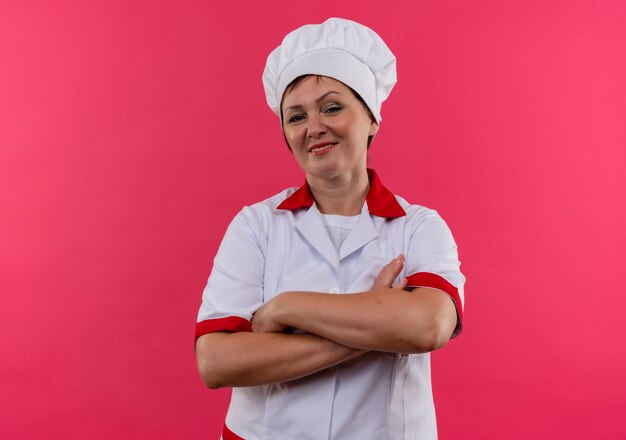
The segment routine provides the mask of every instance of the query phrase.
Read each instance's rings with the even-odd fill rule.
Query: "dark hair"
[[[324,76],[322,75],[306,74],[297,77],[287,85],[281,99],[280,108],[280,119],[282,125],[283,119],[283,114],[282,105],[285,95],[289,92],[298,84],[308,77],[315,76],[318,83]],[[350,87],[343,83],[341,83],[347,86],[353,94],[360,102],[363,106],[371,120],[376,121],[371,111],[361,96],[354,90]],[[369,149],[371,143],[375,135],[368,136],[367,148]],[[284,134],[284,129],[283,131],[283,135],[290,151],[291,149]]]

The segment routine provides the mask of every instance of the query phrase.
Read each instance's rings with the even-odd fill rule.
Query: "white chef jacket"
[[[460,271],[456,245],[449,229],[436,211],[409,203],[387,190],[373,170],[369,170],[370,188],[359,219],[337,251],[329,238],[322,218],[307,184],[298,189],[291,188],[239,212],[229,226],[214,261],[214,266],[203,294],[197,321],[196,337],[215,331],[250,331],[251,314],[276,295],[286,291],[313,291],[337,294],[368,291],[381,268],[402,252],[406,257],[406,265],[397,280],[408,277],[408,286],[434,288],[449,294],[456,306],[458,319],[453,337],[461,331],[465,279]],[[437,439],[437,433],[430,374],[430,354],[391,355],[377,352],[370,352],[336,366],[297,380],[281,383],[239,388],[234,388],[222,436],[223,440],[322,440]]]

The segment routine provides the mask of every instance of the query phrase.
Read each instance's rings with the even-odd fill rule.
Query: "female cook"
[[[199,372],[209,388],[234,387],[222,436],[223,440],[386,439],[437,439],[437,430],[431,389],[429,352],[442,347],[461,330],[464,276],[460,273],[456,246],[449,229],[436,211],[410,203],[386,189],[375,171],[366,167],[368,146],[381,124],[380,108],[396,81],[395,58],[378,34],[354,21],[332,18],[320,25],[306,25],[290,33],[269,56],[263,77],[268,104],[280,117],[285,140],[307,179],[302,187],[289,189],[244,209],[233,219],[223,239],[204,293],[197,322],[196,345]]]

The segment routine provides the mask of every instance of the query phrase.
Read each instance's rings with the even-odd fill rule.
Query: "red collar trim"
[[[370,188],[366,199],[369,212],[380,217],[393,218],[404,216],[407,214],[397,201],[395,197],[382,183],[374,170],[368,168],[367,170],[370,181]],[[305,184],[297,190],[280,204],[276,209],[293,210],[311,207],[315,201],[311,193],[308,183],[305,180]]]

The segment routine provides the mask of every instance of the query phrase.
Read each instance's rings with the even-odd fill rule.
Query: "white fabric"
[[[338,253],[343,242],[358,220],[359,216],[347,216],[327,214],[323,214],[323,219],[325,227],[334,246]],[[339,292],[330,292],[334,294]]]
[[[395,57],[381,38],[371,29],[353,21],[339,18],[330,18],[323,23],[306,25],[289,33],[278,47],[272,51],[268,57],[262,79],[268,104],[276,114],[280,116],[280,104],[286,88],[296,77],[307,74],[315,74],[327,76],[339,80],[353,89],[361,96],[378,122],[382,120],[380,112],[382,102],[386,100],[397,80]]]
[[[369,213],[366,203],[354,226],[337,252],[326,232],[322,215],[316,206],[290,211],[275,208],[296,190],[289,189],[269,199],[243,209],[230,224],[215,259],[214,267],[204,292],[197,322],[235,316],[250,320],[253,311],[283,291],[356,292],[369,290],[380,269],[402,252],[406,257],[405,269],[394,282],[414,273],[429,272],[441,276],[457,288],[462,302],[465,278],[460,271],[456,245],[448,228],[436,211],[395,198],[408,215],[388,220]],[[429,354],[405,355],[389,357],[381,353],[372,352],[299,380],[283,383],[234,389],[226,420],[229,429],[246,440],[331,440],[388,440],[409,439],[432,440],[438,438],[431,387]]]

